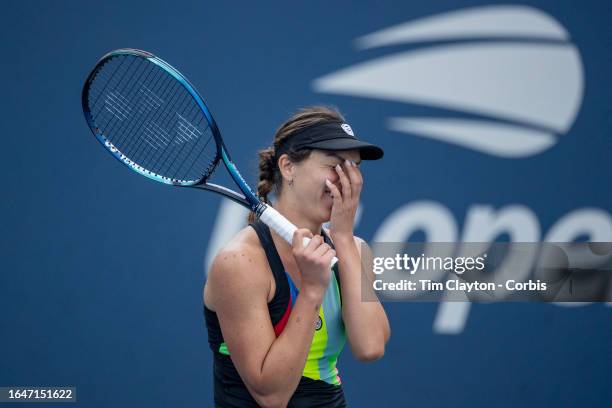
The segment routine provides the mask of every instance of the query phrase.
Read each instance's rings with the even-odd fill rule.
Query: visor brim
[[[385,152],[378,146],[352,138],[338,138],[334,139],[311,143],[307,147],[318,149],[334,151],[348,150],[352,150],[356,149],[360,151],[361,160],[377,160],[382,158]]]

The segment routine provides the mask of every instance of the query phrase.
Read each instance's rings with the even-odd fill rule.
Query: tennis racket
[[[291,244],[296,227],[272,207],[260,201],[248,185],[232,161],[213,117],[202,98],[190,82],[176,69],[166,62],[150,53],[135,49],[118,49],[105,55],[99,60],[86,79],[82,93],[82,107],[87,123],[97,139],[112,155],[129,168],[139,174],[166,185],[197,188],[220,194],[251,210],[266,224]],[[208,182],[221,161],[242,193]],[[307,244],[311,239],[305,238],[303,244]],[[334,258],[331,265],[338,261]]]

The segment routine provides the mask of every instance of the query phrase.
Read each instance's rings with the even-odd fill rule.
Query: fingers
[[[345,160],[345,164],[346,172],[350,181],[353,196],[358,195],[361,190],[363,183],[363,178],[359,169],[353,161]]]
[[[320,235],[314,235],[307,229],[297,229],[294,233],[292,244],[292,247],[294,254],[298,254],[316,259],[326,258],[329,257],[329,251],[332,250],[333,254],[330,259],[335,256],[335,252],[329,244],[325,243],[323,237]],[[304,245],[304,240],[308,240],[308,244]]]
[[[305,252],[312,252],[316,251],[319,246],[323,243],[323,239],[320,235],[316,235],[311,239],[310,240],[306,247],[304,248]]]
[[[312,254],[318,257],[322,257],[331,247],[328,244],[323,242],[322,244],[318,246]]]
[[[321,259],[328,265],[331,264],[332,259],[336,256],[336,251],[330,247],[328,251],[327,252],[323,254]]]
[[[314,235],[307,229],[303,228],[301,229],[296,229],[293,236],[292,243],[292,247],[293,251],[301,251],[305,248],[303,244],[304,237],[305,238],[311,239]]]
[[[342,187],[342,195],[343,199],[348,200],[350,200],[352,196],[351,185],[351,183],[349,179],[344,171],[340,165],[339,164],[335,167],[337,174],[338,172],[340,182]]]
[[[336,256],[336,252],[331,246],[326,243],[323,243],[310,255],[315,259],[323,266],[329,266],[333,257]]]
[[[335,205],[341,205],[342,201],[342,196],[337,186],[327,179],[326,180],[326,184],[329,189],[330,189],[333,199]]]
[[[307,229],[297,229],[294,233],[292,244],[292,250],[295,254],[299,254],[304,255],[311,254],[316,257],[321,255],[326,251],[322,251],[321,248],[326,246],[329,247],[329,245],[325,244],[322,235],[314,235]]]

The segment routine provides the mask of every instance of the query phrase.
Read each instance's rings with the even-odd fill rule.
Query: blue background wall
[[[610,101],[612,62],[611,5],[603,1],[523,1],[552,16],[566,28],[580,53],[584,71],[584,97],[574,124],[551,149],[521,159],[506,159],[424,138],[393,132],[384,126],[384,117],[410,113],[434,114],[425,107],[315,92],[311,82],[325,74],[384,54],[387,50],[356,51],[353,39],[377,30],[425,16],[497,2],[467,1],[404,2],[380,1],[367,3],[310,1],[306,4],[268,3],[225,4],[178,0],[174,1],[91,1],[4,1],[0,18],[2,57],[1,133],[4,153],[0,165],[4,179],[1,202],[0,325],[0,385],[75,385],[81,406],[211,406],[211,359],[202,314],[203,267],[217,213],[223,202],[217,195],[168,188],[137,176],[113,160],[92,137],[81,114],[80,89],[89,70],[101,55],[114,48],[131,47],[152,51],[183,71],[206,97],[241,171],[251,181],[255,180],[256,150],[268,145],[277,126],[296,108],[318,102],[338,105],[358,134],[386,148],[384,161],[363,166],[366,182],[357,234],[370,241],[390,213],[408,203],[430,202],[448,209],[461,237],[467,213],[477,205],[489,205],[496,211],[516,203],[535,213],[541,238],[568,214],[585,209],[609,221],[612,199],[610,160],[612,128]],[[571,307],[547,304],[474,304],[454,335],[435,328],[442,306],[431,303],[386,303],[393,331],[384,360],[366,365],[354,361],[348,350],[342,355],[339,366],[350,406],[611,406],[612,386],[608,373],[612,358],[612,308],[603,303]],[[583,240],[595,225],[584,225]],[[603,222],[604,233],[612,242],[612,233]],[[411,239],[428,239],[417,232]]]

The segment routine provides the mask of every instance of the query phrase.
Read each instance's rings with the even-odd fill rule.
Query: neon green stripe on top
[[[343,348],[346,341],[346,335],[342,317],[341,301],[338,283],[334,272],[332,274],[329,285],[324,296],[322,304],[319,310],[319,319],[316,325],[314,335],[302,376],[317,380],[321,380],[338,386],[341,382],[336,365],[338,357]],[[292,294],[292,299],[295,300],[298,292],[289,275],[287,274]]]

